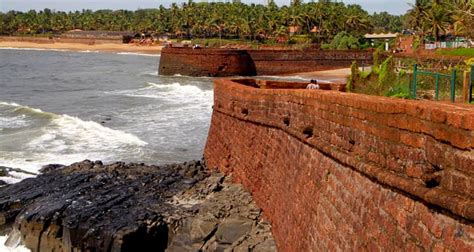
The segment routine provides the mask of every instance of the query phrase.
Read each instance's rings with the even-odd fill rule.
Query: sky
[[[156,8],[161,4],[168,7],[173,2],[183,2],[183,0],[0,0],[0,11],[5,12],[10,10],[25,11],[32,9],[40,10],[47,8],[54,10],[59,10],[66,11],[88,9],[127,9],[134,10],[142,8]],[[403,14],[410,8],[409,3],[413,3],[415,0],[343,0],[342,2],[349,4],[354,3],[359,4],[370,13],[377,12],[386,11],[392,14]],[[243,0],[241,2],[262,4],[266,2],[266,0]],[[290,0],[274,0],[278,5],[289,4]],[[193,0],[196,2],[203,1],[201,0]],[[208,2],[212,2],[214,0],[208,0]],[[307,2],[310,0],[306,0],[303,2]]]

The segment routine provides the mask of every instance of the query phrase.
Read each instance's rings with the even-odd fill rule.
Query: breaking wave
[[[54,163],[68,164],[86,159],[112,160],[116,154],[124,156],[137,154],[148,143],[133,135],[122,131],[109,128],[92,121],[84,121],[79,118],[67,115],[59,115],[43,111],[39,109],[12,103],[0,102],[0,127],[5,130],[0,131],[0,166],[19,168],[35,173],[42,165]],[[23,121],[15,122],[18,117]],[[18,130],[18,125],[24,127]],[[12,122],[3,123],[8,120]]]

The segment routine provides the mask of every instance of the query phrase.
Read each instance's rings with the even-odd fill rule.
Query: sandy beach
[[[45,49],[57,50],[80,51],[87,51],[110,52],[128,52],[132,53],[155,54],[160,54],[161,52],[162,46],[139,46],[131,44],[99,44],[91,45],[80,43],[41,43],[18,41],[0,41],[0,48],[22,48]]]
[[[351,69],[349,68],[341,68],[343,69],[329,70],[321,71],[305,72],[294,74],[288,75],[291,76],[297,76],[305,78],[315,79],[329,81],[341,82],[345,82],[350,75],[351,73]]]

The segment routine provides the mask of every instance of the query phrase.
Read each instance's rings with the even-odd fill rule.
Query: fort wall
[[[256,75],[255,65],[252,62],[248,53],[244,50],[212,49],[171,48],[169,47],[162,49],[159,68],[159,73],[163,75],[173,75],[178,74],[192,76],[204,76],[215,77],[243,75]]]
[[[350,67],[353,61],[358,61],[359,64],[370,64],[372,61],[372,51],[364,50],[247,50],[225,49],[215,49],[167,48],[163,48],[161,56],[159,70],[160,74],[167,75],[179,74],[193,76],[232,76],[239,75],[243,76],[266,75],[275,75],[327,70]]]
[[[229,80],[216,80],[213,117],[205,152],[207,166],[232,175],[235,180],[248,188],[271,224],[280,251],[308,251],[361,249],[372,250],[435,250],[473,251],[474,247],[474,111],[472,107],[421,101],[412,101],[320,90],[286,89],[261,89]]]
[[[251,58],[255,65],[257,71],[257,75],[275,75],[317,71],[337,69],[350,67],[353,61],[359,62],[359,66],[363,64],[367,65],[372,64],[373,52],[366,50],[247,50],[251,57]]]

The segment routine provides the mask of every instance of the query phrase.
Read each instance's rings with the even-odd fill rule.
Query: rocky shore
[[[0,231],[2,235],[9,234],[7,245],[14,246],[21,243],[33,251],[276,251],[276,246],[270,231],[271,225],[262,220],[262,212],[253,202],[250,194],[239,185],[230,183],[228,178],[219,173],[207,170],[201,161],[162,166],[150,166],[142,164],[116,163],[104,166],[100,161],[92,162],[88,160],[65,167],[57,165],[44,167],[40,176],[0,188]]]

